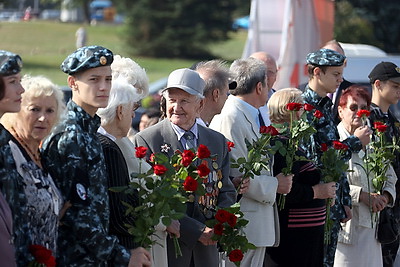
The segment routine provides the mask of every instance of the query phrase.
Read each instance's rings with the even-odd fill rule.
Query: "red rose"
[[[190,176],[187,176],[183,184],[184,190],[187,191],[191,191],[193,192],[197,190],[197,188],[198,184],[196,180]]]
[[[234,214],[230,213],[228,218],[227,222],[232,228],[236,225],[237,221],[237,216]]]
[[[271,126],[261,126],[260,129],[260,133],[263,134],[270,134],[271,136],[275,136],[279,134],[279,133],[275,127]]]
[[[227,222],[229,217],[229,215],[230,213],[222,209],[219,209],[216,214],[215,217],[215,219],[221,223]]]
[[[347,150],[348,148],[348,146],[338,141],[333,141],[333,145],[334,149],[339,150]]]
[[[328,150],[328,147],[326,143],[322,143],[321,146],[321,148],[320,148],[322,152],[324,152]]]
[[[312,111],[314,108],[314,106],[306,103],[304,105],[304,109],[307,111]]]
[[[44,262],[42,263],[46,265],[46,267],[55,267],[56,265],[56,261],[54,256],[49,256],[51,257]]]
[[[292,102],[293,103],[288,103],[286,106],[286,108],[290,111],[299,111],[303,106],[304,105],[300,103],[296,103]]]
[[[184,150],[184,152],[182,154],[182,165],[185,167],[189,166],[192,162],[195,157],[195,155],[193,151],[189,150]]]
[[[362,110],[358,110],[357,115],[357,116],[361,118],[361,117],[366,116],[364,117],[369,117],[370,115],[370,111],[361,109]]]
[[[234,249],[236,250],[232,250],[229,254],[229,260],[232,262],[238,262],[242,260],[244,255],[242,251],[238,249]]]
[[[315,117],[319,119],[323,117],[324,116],[322,112],[318,110],[317,110],[313,113],[314,117]]]
[[[223,234],[224,226],[220,223],[219,223],[215,225],[214,228],[214,234],[218,235],[222,235]]]
[[[385,132],[387,129],[387,125],[377,125],[379,126],[375,127],[378,132]]]
[[[234,149],[234,143],[229,141],[227,143],[228,151],[230,152],[233,147]]]
[[[36,262],[40,264],[43,264],[47,267],[52,267],[56,266],[56,264],[54,256],[52,256],[52,254],[51,250],[47,249],[44,247],[40,245],[30,245],[28,249],[35,259]]]
[[[211,154],[211,153],[208,148],[208,147],[202,144],[200,144],[197,151],[197,157],[200,159],[209,158]]]
[[[146,156],[147,148],[142,146],[137,147],[134,149],[136,149],[136,153],[135,153],[137,158],[144,158]]]
[[[385,132],[387,129],[387,125],[384,124],[384,123],[377,121],[378,122],[374,122],[374,128],[379,132]]]
[[[208,176],[209,172],[210,174],[210,169],[208,168],[206,164],[200,164],[197,168],[197,172],[200,177],[203,177]]]
[[[181,162],[184,167],[185,167],[189,166],[192,162],[192,158],[188,157],[182,157],[182,161]]]
[[[167,170],[167,169],[164,165],[158,164],[157,164],[153,166],[154,174],[158,175],[159,176],[164,174]]]

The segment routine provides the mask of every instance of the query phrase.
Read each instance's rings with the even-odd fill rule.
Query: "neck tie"
[[[187,131],[183,136],[184,136],[186,142],[185,147],[187,149],[195,148],[196,147],[196,143],[195,136],[191,131]]]
[[[258,111],[258,114],[260,127],[263,126],[265,126],[265,123],[263,119],[260,111]]]

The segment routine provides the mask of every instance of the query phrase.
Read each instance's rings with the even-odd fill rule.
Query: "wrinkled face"
[[[369,110],[369,107],[367,106],[367,102],[363,99],[359,97],[355,99],[351,96],[348,96],[346,106],[343,107],[339,106],[338,109],[339,116],[341,119],[346,129],[352,129],[352,131],[361,126],[362,126],[362,122],[361,118],[357,116],[357,112],[362,109],[365,110]],[[354,132],[349,132],[352,133]]]
[[[124,135],[127,135],[131,126],[132,122],[132,120],[135,116],[135,111],[138,107],[138,104],[133,102],[131,103],[129,103],[122,106],[122,116],[120,121],[120,125],[121,131]]]
[[[4,97],[0,101],[0,116],[7,112],[16,112],[20,111],[21,105],[21,94],[25,91],[20,82],[21,78],[20,73],[18,73],[18,74],[6,76],[2,78],[4,82],[5,88]]]
[[[199,115],[202,109],[203,105],[203,100],[180,89],[176,88],[168,89],[168,95],[166,95],[166,104],[167,118],[174,124],[185,130],[189,130],[194,124],[196,119]]]
[[[323,73],[321,69],[320,74],[320,84],[325,92],[328,93],[334,93],[341,83],[342,83],[343,79],[343,70],[344,66],[333,66],[327,68],[325,73]]]
[[[24,97],[22,101],[21,110],[17,116],[16,129],[19,134],[27,139],[35,140],[39,142],[43,140],[49,134],[57,119],[57,110],[58,108],[57,101],[54,95],[49,96]]]
[[[379,87],[379,94],[380,96],[386,103],[391,104],[397,104],[400,99],[400,84],[390,80],[389,80],[382,82],[381,80]]]
[[[112,78],[111,73],[111,66],[104,66],[86,70],[74,76],[75,77],[69,76],[69,84],[73,91],[73,98],[74,102],[83,108],[87,112],[91,115],[94,116],[98,108],[103,108],[107,106],[109,97],[109,93],[111,88],[111,82]],[[70,79],[73,79],[73,83],[71,85]]]

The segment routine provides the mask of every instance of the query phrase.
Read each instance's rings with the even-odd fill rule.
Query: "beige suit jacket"
[[[277,246],[279,243],[279,228],[278,215],[275,200],[278,183],[277,179],[271,175],[271,171],[263,171],[262,175],[256,176],[250,181],[250,185],[248,191],[243,196],[240,201],[241,210],[244,214],[244,216],[249,222],[245,229],[246,235],[249,241],[258,247],[266,247]],[[247,149],[245,140],[251,141],[258,139],[260,135],[257,123],[241,100],[230,94],[220,114],[215,116],[210,125],[211,128],[225,135],[225,137],[236,144],[231,152],[231,158],[236,160],[241,157],[247,158]],[[231,168],[230,173],[231,178],[242,174],[236,169]]]

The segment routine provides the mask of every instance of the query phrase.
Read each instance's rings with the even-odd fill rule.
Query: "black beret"
[[[87,47],[82,47],[77,50],[68,56],[63,62],[60,67],[62,71],[68,74],[74,74],[85,70],[102,66],[106,66],[110,65],[113,61],[113,53],[109,49],[99,46],[85,46]]]
[[[20,56],[11,52],[3,50],[0,50],[0,75],[5,76],[16,74],[20,72],[22,67],[22,60]]]
[[[395,82],[400,83],[400,69],[398,66],[391,62],[381,62],[375,66],[371,72],[368,76],[370,80],[371,83],[373,83],[377,80],[385,81],[387,80],[391,80]]]

